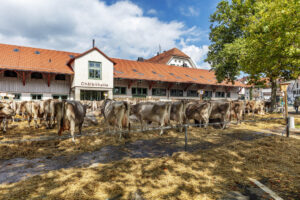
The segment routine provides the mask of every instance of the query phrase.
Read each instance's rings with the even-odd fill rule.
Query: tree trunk
[[[277,83],[275,78],[270,78],[271,84],[271,113],[272,111],[273,113],[276,108],[276,99],[277,87]]]

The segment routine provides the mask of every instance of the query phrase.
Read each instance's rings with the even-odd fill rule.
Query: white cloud
[[[190,17],[191,16],[199,16],[200,12],[199,14],[199,10],[198,10],[194,7],[190,6],[188,7],[182,7],[180,8],[180,12],[182,15]]]
[[[151,9],[147,11],[147,14],[156,15],[157,13],[158,12],[154,9]]]
[[[180,39],[187,40],[196,37],[196,28],[185,27],[184,23],[176,21],[166,22],[162,21],[155,17],[146,17],[142,9],[130,1],[120,1],[110,5],[98,0],[86,0],[82,1],[74,0],[13,0],[1,1],[0,12],[0,43],[6,43],[46,48],[79,52],[85,51],[91,47],[93,37],[96,41],[96,46],[112,57],[136,59],[139,56],[149,57],[156,51],[159,44],[165,49],[169,49],[177,45]]]
[[[210,69],[210,65],[208,63],[204,62],[204,60],[206,57],[209,50],[208,47],[208,45],[204,45],[200,47],[193,45],[186,45],[183,41],[182,44],[183,46],[182,51],[191,57],[196,64],[198,68],[209,69]]]

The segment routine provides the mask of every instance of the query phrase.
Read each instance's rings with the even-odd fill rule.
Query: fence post
[[[290,117],[287,117],[286,120],[286,137],[289,137],[289,133],[290,123]]]
[[[185,151],[187,151],[187,125],[184,125],[185,133]]]

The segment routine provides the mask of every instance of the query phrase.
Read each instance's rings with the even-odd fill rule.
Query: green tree
[[[226,80],[234,81],[239,72],[242,71],[248,74],[253,82],[259,81],[262,77],[266,77],[270,80],[272,89],[272,104],[274,108],[276,101],[276,92],[277,86],[276,81],[280,79],[288,80],[299,76],[300,68],[300,37],[299,33],[300,23],[299,25],[300,13],[299,0],[261,0],[251,1],[233,0],[231,4],[226,1],[221,1],[218,6],[217,11],[211,16],[212,22],[216,22],[215,19],[220,19],[216,25],[211,27],[210,39],[213,38],[207,60],[212,66],[216,73],[218,80]],[[238,16],[239,20],[238,29],[240,34],[235,36],[231,41],[223,42],[221,50],[215,51],[216,44],[222,40],[223,35],[230,34],[232,29],[227,29],[237,22],[234,16]],[[215,30],[222,29],[223,23],[227,24],[225,33],[221,33]],[[219,10],[220,5],[226,5],[223,10]],[[228,70],[229,66],[232,66],[231,70]],[[220,15],[222,18],[215,18]],[[230,20],[235,21],[230,24]],[[230,13],[239,13],[234,15]],[[230,17],[225,17],[227,15]]]

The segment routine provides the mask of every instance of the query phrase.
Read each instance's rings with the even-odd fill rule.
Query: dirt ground
[[[145,199],[219,199],[229,191],[235,190],[243,192],[246,186],[250,184],[248,177],[255,178],[262,182],[284,199],[299,199],[300,189],[300,139],[282,137],[277,135],[261,134],[284,129],[284,120],[274,120],[267,122],[251,122],[240,125],[231,125],[227,130],[221,130],[210,127],[206,130],[199,128],[188,128],[188,152],[184,152],[184,134],[173,130],[168,131],[160,137],[159,131],[150,131],[143,133],[131,133],[128,139],[119,139],[117,135],[84,136],[77,139],[77,145],[73,144],[70,139],[64,140],[55,140],[35,142],[29,142],[18,144],[0,144],[0,153],[1,157],[0,164],[15,158],[42,158],[53,159],[63,156],[66,160],[72,159],[80,154],[98,151],[107,146],[122,146],[122,151],[132,152],[126,145],[140,141],[147,141],[155,139],[161,139],[162,147],[166,146],[177,151],[168,152],[170,156],[147,156],[136,158],[126,156],[111,162],[98,163],[92,167],[82,166],[74,166],[48,171],[43,174],[34,176],[14,183],[5,183],[0,185],[0,199],[129,199],[133,192],[139,189]],[[56,130],[26,128],[25,122],[19,122],[9,133],[0,136],[0,141],[4,141],[54,135],[56,134]],[[83,132],[100,132],[104,130],[99,126],[84,127]],[[263,118],[282,117],[276,114],[263,116]],[[300,124],[300,118],[295,118],[295,124]],[[153,144],[153,149],[157,148],[156,144]],[[257,119],[262,117],[256,116]]]

